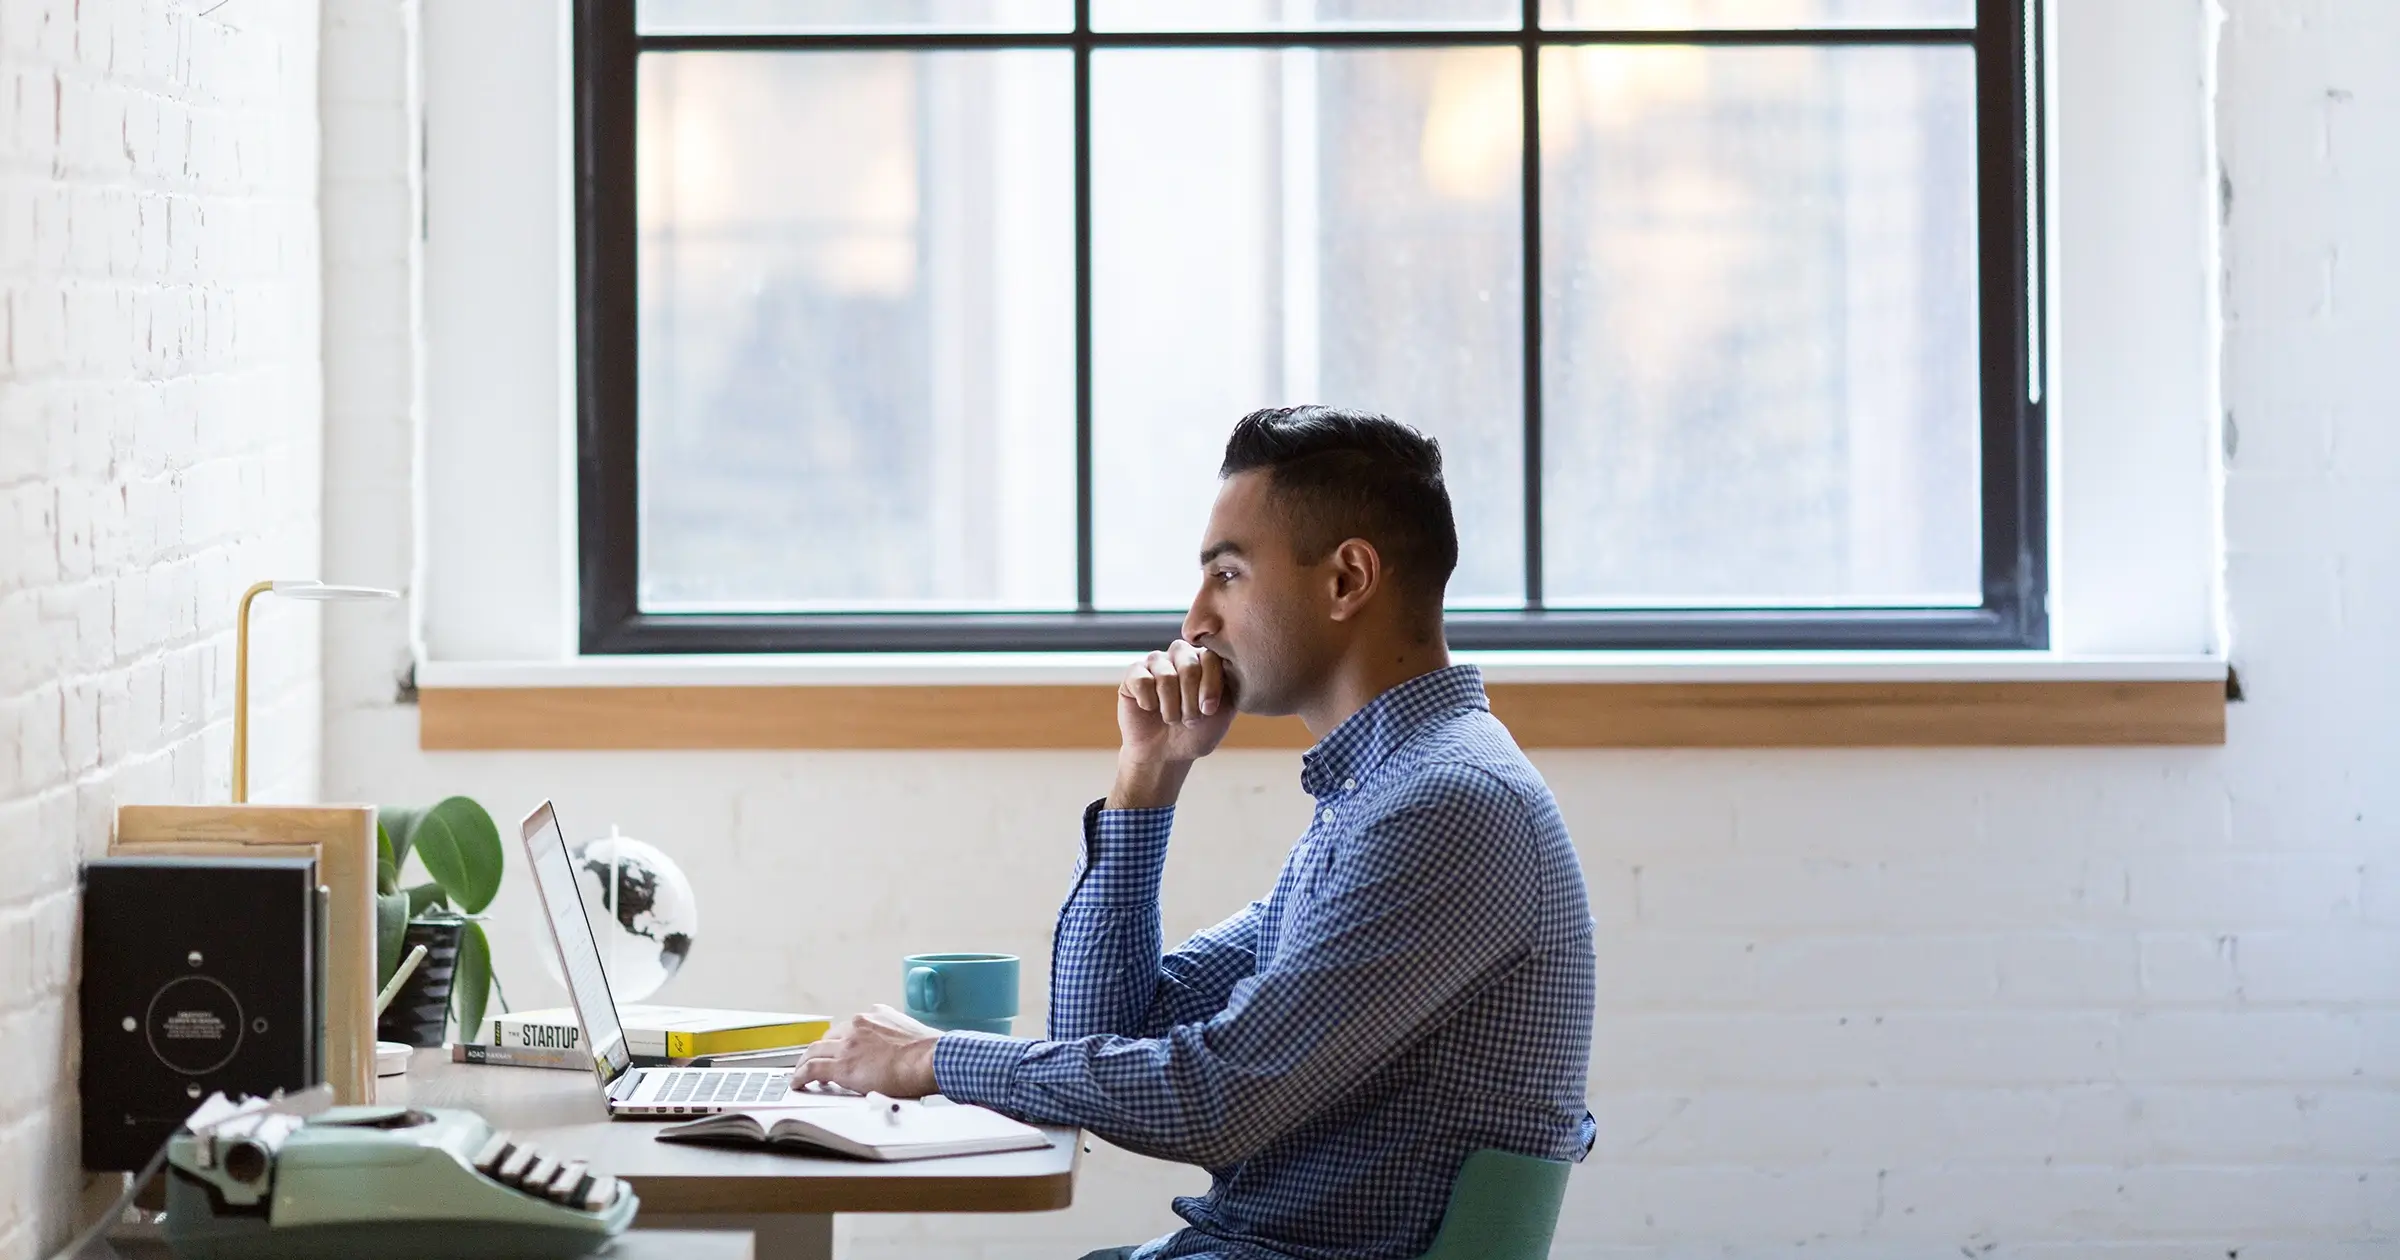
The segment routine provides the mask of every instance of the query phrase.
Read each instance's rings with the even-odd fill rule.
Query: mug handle
[[[909,970],[905,979],[905,994],[908,1007],[915,1011],[930,1013],[938,1010],[941,1004],[942,988],[940,973],[934,968],[919,966]]]

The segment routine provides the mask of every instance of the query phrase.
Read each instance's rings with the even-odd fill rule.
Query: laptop
[[[783,1101],[794,1070],[789,1063],[754,1068],[634,1067],[583,902],[583,894],[551,803],[546,800],[524,819],[521,830],[534,880],[562,965],[568,989],[612,1118],[701,1116]]]

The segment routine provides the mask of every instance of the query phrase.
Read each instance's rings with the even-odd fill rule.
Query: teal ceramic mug
[[[940,953],[909,956],[903,960],[905,1009],[909,1016],[939,1029],[1009,1034],[1017,1007],[1019,959],[1012,955],[992,953]]]

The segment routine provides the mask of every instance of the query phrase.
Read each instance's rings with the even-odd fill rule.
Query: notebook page
[[[1030,1149],[1048,1144],[1041,1131],[982,1107],[944,1103],[930,1105],[912,1099],[895,1102],[844,1099],[848,1106],[809,1106],[790,1113],[793,1118],[866,1147],[882,1151],[898,1151],[916,1147],[949,1147],[963,1144],[994,1149]],[[762,1112],[758,1121],[771,1128],[780,1117]]]

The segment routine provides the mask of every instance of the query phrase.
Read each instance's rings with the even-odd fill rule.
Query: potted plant
[[[429,807],[382,807],[378,812],[377,954],[379,987],[386,984],[415,944],[426,944],[429,954],[397,994],[379,1024],[379,1038],[423,1046],[442,1045],[449,1016],[455,1014],[463,1036],[473,1037],[481,1026],[488,997],[497,984],[487,936],[478,918],[498,892],[503,873],[503,849],[497,826],[487,811],[471,798],[453,795]],[[429,878],[422,883],[402,888],[399,873],[413,853]]]

